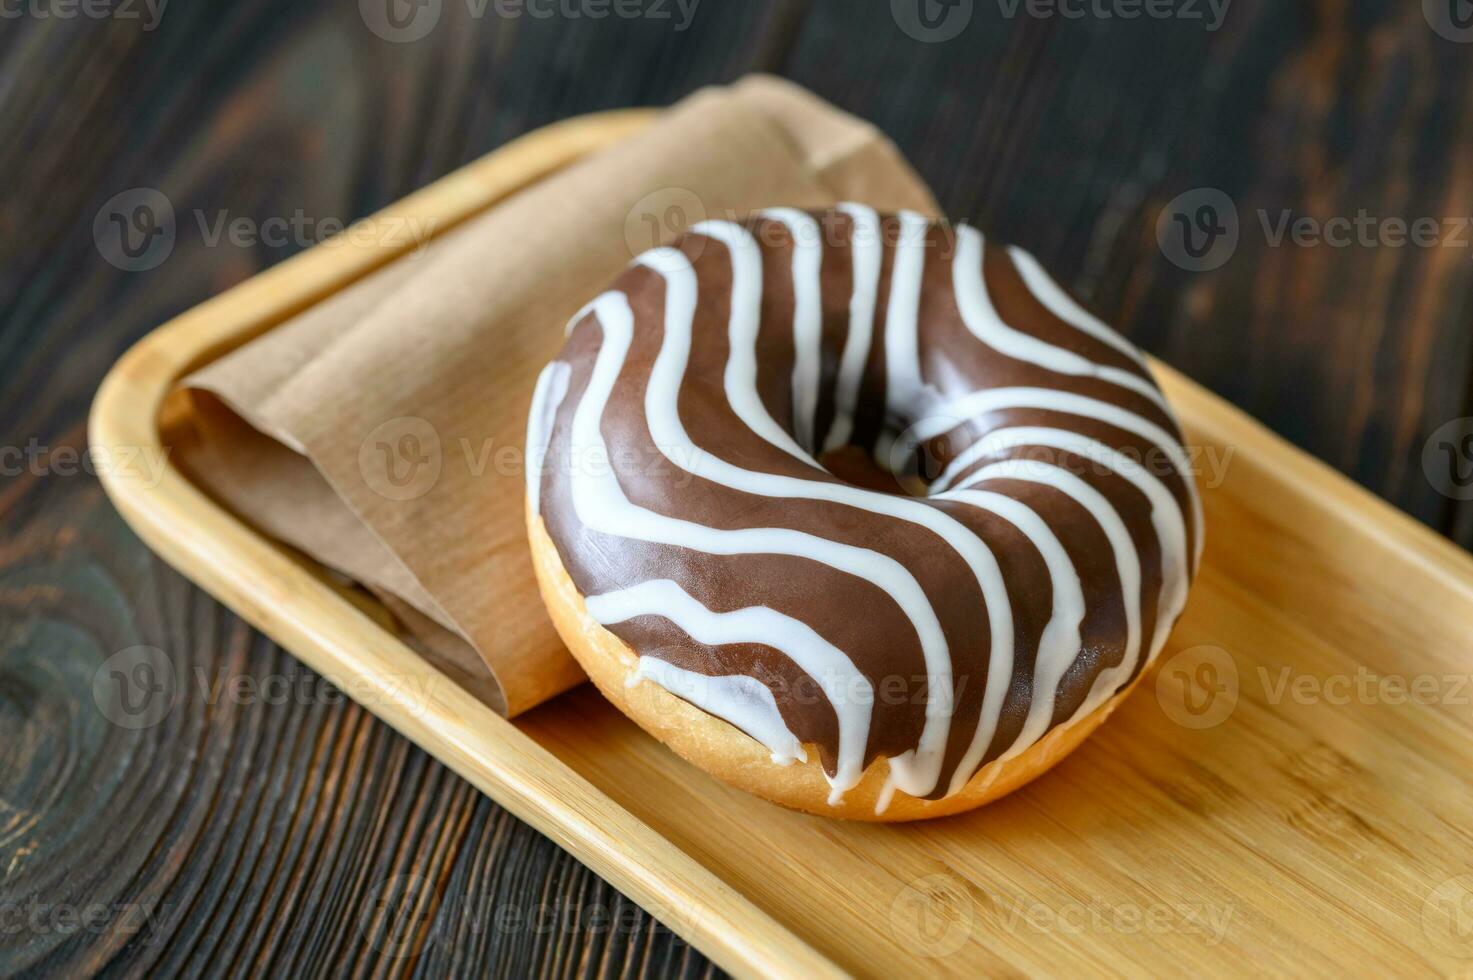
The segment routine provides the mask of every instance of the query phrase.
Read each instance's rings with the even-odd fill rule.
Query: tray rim
[[[441,674],[310,569],[301,556],[261,534],[207,496],[165,458],[157,482],[142,481],[122,467],[99,468],[100,481],[127,523],[158,556],[339,687],[372,694],[362,706],[628,894],[727,971],[737,975],[846,975],[840,967],[692,856],[611,799],[525,733]],[[387,264],[410,248],[388,232],[366,237],[358,227],[353,241],[305,251],[203,302],[143,336],[110,370],[95,396],[88,422],[89,445],[108,452],[165,451],[160,424],[166,397],[180,378]],[[1398,551],[1473,601],[1473,556],[1277,435],[1238,409],[1153,358],[1151,367],[1173,404],[1196,432],[1217,443],[1245,448],[1289,478],[1313,482],[1324,490],[1323,506]],[[368,228],[394,228],[389,218],[434,215],[437,235],[585,155],[636,133],[655,121],[658,109],[625,109],[579,116],[531,131],[365,219]],[[431,686],[412,695],[393,680],[410,673],[429,678]]]

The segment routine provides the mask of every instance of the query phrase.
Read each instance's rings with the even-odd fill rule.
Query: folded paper
[[[928,190],[888,141],[873,128],[785,82],[758,75],[727,88],[702,90],[673,107],[648,128],[543,180],[183,380],[194,406],[195,436],[179,455],[190,475],[242,516],[379,596],[418,651],[499,710],[515,715],[583,680],[552,628],[537,593],[524,531],[526,414],[537,373],[559,350],[566,321],[641,250],[668,241],[682,228],[703,218],[736,217],[769,205],[821,208],[843,200],[862,200],[884,210],[936,211]]]

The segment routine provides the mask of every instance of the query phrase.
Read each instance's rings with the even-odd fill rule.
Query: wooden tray
[[[318,671],[342,685],[373,692],[371,711],[557,842],[732,972],[755,975],[1074,972],[1281,970],[1325,974],[1351,969],[1396,973],[1473,969],[1473,558],[1287,444],[1214,396],[1158,364],[1155,368],[1206,463],[1227,464],[1221,481],[1204,487],[1208,532],[1204,572],[1155,674],[1088,743],[1047,777],[989,808],[961,817],[902,827],[848,824],[788,812],[719,785],[640,732],[586,686],[509,723],[432,669],[300,557],[221,509],[172,467],[156,485],[115,469],[103,481],[136,533],[176,567]],[[397,256],[399,249],[383,244],[311,249],[181,316],[141,340],[106,377],[91,414],[92,446],[160,448],[167,394],[179,377],[301,311]],[[652,113],[633,111],[575,119],[526,136],[387,209],[441,231],[581,155],[647,126]],[[430,707],[383,679],[410,675],[429,681]]]

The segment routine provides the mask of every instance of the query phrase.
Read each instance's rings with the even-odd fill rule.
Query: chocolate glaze
[[[818,452],[837,417],[841,358],[851,331],[856,220],[838,211],[813,215],[823,235],[816,289],[820,310],[818,390],[807,453],[844,474],[843,478],[768,441],[737,416],[727,385],[733,306],[733,250],[697,227],[673,245],[693,268],[697,292],[687,366],[678,389],[678,417],[695,446],[744,470],[822,483],[920,490],[987,434],[1025,425],[1083,435],[1140,461],[1168,492],[1186,524],[1185,559],[1168,566],[1146,493],[1099,457],[1026,441],[979,458],[916,500],[954,519],[986,544],[1001,571],[1013,624],[1012,663],[1005,678],[991,678],[991,619],[978,579],[949,537],[914,522],[830,501],[761,495],[733,488],[655,440],[645,404],[655,363],[666,337],[667,278],[658,265],[632,264],[610,287],[627,298],[634,330],[598,427],[619,488],[633,506],[716,529],[783,528],[890,557],[920,583],[943,633],[955,690],[938,780],[923,796],[945,796],[979,726],[989,681],[1005,681],[1007,692],[984,754],[968,770],[1026,746],[1017,743],[1035,698],[1042,698],[1052,728],[1127,684],[1156,653],[1157,619],[1175,620],[1188,577],[1193,573],[1200,537],[1194,486],[1167,454],[1181,443],[1178,426],[1160,402],[1118,380],[1125,373],[1155,386],[1139,357],[1057,316],[1024,279],[1013,254],[988,242],[981,258],[982,281],[998,320],[1015,330],[1117,375],[1068,374],[985,343],[964,323],[953,279],[959,228],[936,224],[926,229],[915,321],[916,362],[926,392],[911,405],[887,403],[887,331],[907,328],[889,322],[901,220],[884,215],[873,329],[846,449],[825,457]],[[591,308],[575,319],[559,361],[568,365],[567,391],[553,415],[540,486],[540,512],[565,568],[583,596],[598,596],[668,578],[714,614],[762,607],[799,620],[847,656],[874,691],[863,762],[918,749],[932,692],[918,628],[886,589],[812,557],[770,553],[721,554],[594,530],[579,518],[571,483],[588,463],[588,447],[577,445],[572,427],[606,338],[599,314]],[[1097,492],[1122,522],[1139,562],[1138,651],[1128,651],[1128,618],[1120,561],[1102,524],[1073,494],[1046,482],[995,475],[968,487],[1023,503],[1052,531],[1077,576],[1082,600],[1077,651],[1055,687],[1034,691],[1041,639],[1057,615],[1054,579],[1042,549],[1010,517],[943,494],[988,464],[1008,459],[1056,464]],[[816,745],[830,777],[838,765],[840,725],[833,698],[786,654],[761,642],[704,645],[666,616],[645,614],[606,625],[637,653],[702,676],[751,676],[767,687],[787,729],[802,743]],[[761,254],[760,324],[756,338],[756,393],[769,415],[790,436],[799,440],[803,383],[795,379],[797,287],[794,235],[783,222],[760,217],[744,225]],[[1169,447],[1098,417],[1045,405],[1005,408],[961,418],[901,460],[889,449],[898,434],[972,392],[1020,388],[1072,393],[1115,406],[1169,434]],[[1090,700],[1097,677],[1133,658],[1119,681]]]

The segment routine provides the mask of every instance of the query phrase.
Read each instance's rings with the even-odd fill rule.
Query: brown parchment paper
[[[183,380],[197,409],[195,434],[178,457],[191,475],[241,516],[379,595],[418,651],[500,711],[514,715],[580,682],[583,676],[551,627],[537,592],[523,526],[525,417],[537,373],[559,350],[567,318],[611,280],[634,255],[704,217],[737,217],[766,206],[823,207],[845,199],[935,213],[930,193],[889,142],[873,128],[784,81],[757,75],[726,88],[701,90],[669,110],[648,130],[555,174]]]

